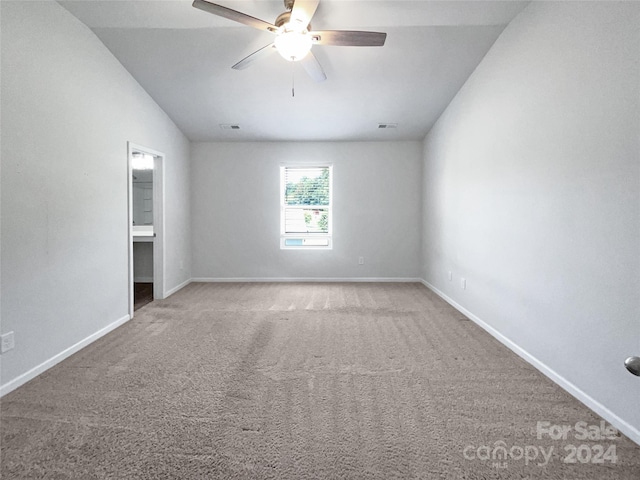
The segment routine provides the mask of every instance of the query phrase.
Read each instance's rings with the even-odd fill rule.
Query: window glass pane
[[[293,168],[289,167],[285,169],[285,205],[329,205],[329,167],[300,168]]]
[[[332,211],[331,197],[332,167],[328,166],[313,167],[309,166],[281,166],[281,248],[309,248],[332,249],[331,235]]]
[[[321,208],[290,208],[285,208],[285,233],[328,233],[328,210]]]

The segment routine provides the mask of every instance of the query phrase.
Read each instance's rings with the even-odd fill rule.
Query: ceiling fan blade
[[[232,20],[258,29],[268,31],[274,34],[277,30],[277,27],[269,23],[229,8],[204,0],[194,0],[192,6],[206,12]]]
[[[291,13],[290,22],[299,22],[302,26],[306,28],[309,24],[319,4],[319,0],[295,0]]]
[[[327,78],[325,73],[322,67],[316,58],[311,51],[300,61],[300,62],[305,70],[312,79],[318,83],[323,81]]]
[[[272,43],[260,49],[246,57],[239,62],[232,66],[232,69],[241,70],[246,68],[251,65],[254,61],[259,60],[277,51],[274,44]]]
[[[321,45],[342,46],[384,46],[387,34],[378,32],[356,31],[328,30],[324,31],[313,31],[309,33],[312,37],[313,44]]]

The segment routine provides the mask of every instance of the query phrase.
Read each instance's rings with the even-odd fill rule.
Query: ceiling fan
[[[278,16],[273,24],[206,0],[194,0],[193,7],[258,29],[267,31],[275,35],[274,42],[256,51],[231,67],[238,70],[245,69],[255,61],[265,57],[276,51],[286,60],[294,62],[299,61],[311,78],[318,82],[324,81],[326,77],[321,65],[311,51],[312,45],[353,46],[383,46],[386,39],[386,33],[362,31],[328,30],[315,31],[311,29],[310,22],[319,4],[319,0],[284,0],[286,11]]]

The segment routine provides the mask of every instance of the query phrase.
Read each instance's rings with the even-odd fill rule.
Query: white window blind
[[[282,166],[281,171],[281,248],[331,248],[331,239],[332,207],[331,200],[332,166]]]

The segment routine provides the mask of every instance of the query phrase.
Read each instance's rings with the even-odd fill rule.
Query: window
[[[332,220],[332,166],[326,166],[312,167],[308,166],[281,166],[281,248],[292,249],[331,248]]]

